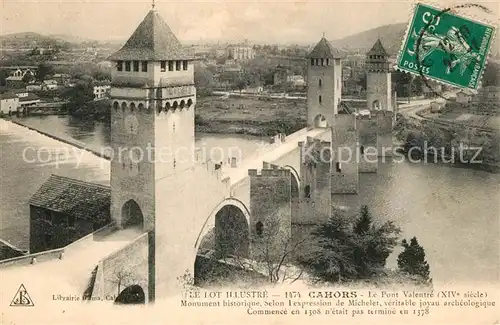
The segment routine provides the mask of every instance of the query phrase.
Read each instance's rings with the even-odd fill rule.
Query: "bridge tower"
[[[158,248],[159,236],[165,238],[170,230],[180,232],[190,228],[186,216],[195,215],[195,204],[185,205],[185,197],[188,177],[181,176],[194,165],[194,109],[196,94],[193,69],[192,57],[186,54],[177,38],[153,7],[122,48],[109,58],[113,63],[111,97],[111,141],[113,152],[111,162],[111,216],[120,228],[134,226],[150,233],[149,256],[149,299],[154,300],[155,283],[161,270],[163,279],[166,272],[158,262],[160,253],[164,264],[169,264],[173,273],[173,261],[165,259],[166,249]]]
[[[371,50],[366,53],[367,82],[366,86],[367,92],[367,107],[375,118],[377,122],[377,152],[378,156],[390,156],[392,153],[392,132],[394,113],[392,94],[391,72],[390,70],[389,55],[378,38]]]
[[[334,116],[338,113],[338,109],[341,99],[341,54],[337,49],[333,48],[324,36],[309,54],[308,59],[307,92],[307,123],[308,127],[332,127],[334,124]]]

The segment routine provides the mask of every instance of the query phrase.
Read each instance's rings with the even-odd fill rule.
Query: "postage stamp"
[[[412,18],[395,67],[397,69],[462,88],[477,89],[480,84],[481,77],[486,65],[489,51],[496,27],[460,16],[448,9],[440,9],[420,3],[415,6]]]

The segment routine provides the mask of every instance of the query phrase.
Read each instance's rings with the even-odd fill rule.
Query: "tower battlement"
[[[259,169],[249,169],[248,171],[248,175],[252,177],[290,177],[291,174],[289,170],[285,169],[263,169],[257,170]]]

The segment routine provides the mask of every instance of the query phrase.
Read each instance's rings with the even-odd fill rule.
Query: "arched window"
[[[324,64],[324,60],[325,59],[321,58],[321,66],[325,65]]]
[[[319,95],[319,102],[321,105],[322,101],[322,97],[323,96]]]
[[[141,102],[138,106],[139,111],[143,110],[144,106]]]
[[[310,198],[311,193],[309,192],[311,192],[310,185],[306,185],[304,189],[304,194],[305,198]]]
[[[131,113],[132,112],[134,112],[136,105],[135,107],[135,103],[131,103],[130,106]]]
[[[360,147],[360,154],[363,155],[364,155],[364,147],[362,144]]]
[[[174,101],[173,105],[173,109],[177,109],[178,105],[177,101]]]
[[[122,102],[121,107],[122,107],[122,111],[125,112],[125,111],[127,107],[127,106],[126,102]]]
[[[168,110],[171,108],[170,102],[167,102],[165,105],[165,109]]]
[[[119,104],[116,100],[113,104],[113,107],[115,111],[117,111],[119,107]]]
[[[255,229],[256,229],[256,233],[258,236],[262,236],[263,234],[264,226],[262,222],[260,221],[259,220],[256,224]]]
[[[183,107],[184,109],[185,103],[185,101],[183,100],[181,100],[180,105],[181,110]]]
[[[311,66],[314,66],[314,60],[315,59],[311,58]]]
[[[322,79],[319,79],[319,87],[322,87]]]
[[[193,103],[192,99],[188,99],[187,103],[187,107],[191,107],[191,106]]]

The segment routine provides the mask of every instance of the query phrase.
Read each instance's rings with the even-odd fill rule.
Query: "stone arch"
[[[119,104],[116,100],[113,104],[113,107],[115,111],[117,111],[119,107]]]
[[[144,291],[140,285],[135,284],[127,287],[122,291],[120,293],[117,297],[114,302],[116,304],[145,304],[145,295]]]
[[[133,112],[134,112],[134,111],[136,107],[135,103],[131,102],[133,103],[130,103],[130,111]]]
[[[380,102],[379,100],[374,100],[372,103],[372,110],[379,110],[381,109]]]
[[[212,211],[206,220],[201,229],[194,246],[196,253],[200,247],[205,236],[209,233],[211,229],[216,227],[216,216],[224,207],[229,206],[237,207],[244,217],[247,228],[248,234],[247,236],[249,240],[250,212],[243,202],[237,199],[233,198],[227,198],[219,203]]]
[[[298,172],[297,171],[294,167],[289,165],[286,165],[282,167],[290,171],[291,177],[291,193],[292,199],[299,196],[300,182],[300,177]]]
[[[179,105],[181,109],[184,108],[185,105],[185,101],[183,100],[182,99]]]
[[[121,223],[123,227],[136,227],[142,229],[144,224],[144,217],[142,211],[140,207],[135,200],[131,199],[123,204],[121,212]]]
[[[314,119],[314,126],[317,128],[324,128],[328,127],[328,122],[323,114],[318,114]]]
[[[139,111],[142,111],[144,108],[144,104],[140,103],[139,102],[138,107]]]

